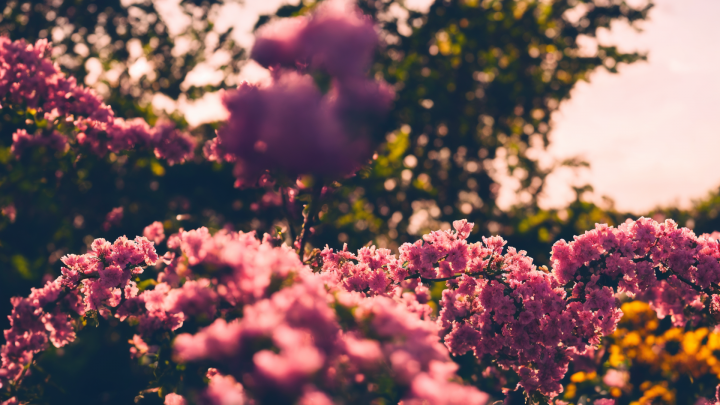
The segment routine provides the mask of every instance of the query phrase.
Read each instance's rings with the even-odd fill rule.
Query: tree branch
[[[286,195],[286,187],[280,187],[280,191],[282,202],[282,210],[288,224],[288,231],[291,237],[292,243],[294,244],[297,238],[293,224],[291,220],[287,206],[289,202]]]
[[[313,187],[310,201],[308,204],[307,214],[305,217],[300,238],[300,243],[298,251],[301,261],[304,261],[304,250],[308,240],[309,239],[310,229],[313,223],[314,216],[318,213],[320,206],[320,199],[323,186],[322,179],[316,177]]]

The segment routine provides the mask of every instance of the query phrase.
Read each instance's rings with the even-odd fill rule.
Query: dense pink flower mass
[[[720,246],[716,235],[705,234],[698,237],[688,228],[680,228],[670,219],[661,224],[644,217],[637,221],[628,221],[617,228],[600,225],[569,243],[562,240],[554,244],[552,260],[554,276],[559,283],[567,284],[576,279],[571,295],[597,308],[615,306],[611,299],[613,292],[623,292],[631,297],[636,296],[649,302],[660,318],[670,315],[675,326],[683,325],[688,321],[695,323],[701,321],[701,310],[707,306],[717,314],[719,298],[716,294],[720,279]],[[613,280],[618,285],[611,289]]]
[[[216,320],[194,335],[181,334],[174,341],[176,361],[210,367],[207,390],[192,393],[192,398],[211,404],[241,403],[252,400],[270,403],[332,403],[341,398],[356,398],[360,403],[385,395],[408,404],[484,404],[489,397],[475,388],[463,385],[455,373],[457,367],[438,338],[438,326],[422,311],[413,311],[406,293],[403,300],[383,296],[368,297],[363,294],[344,290],[332,273],[317,274],[301,263],[296,253],[287,246],[276,247],[271,239],[258,240],[253,233],[220,231],[212,235],[206,227],[171,235],[167,243],[170,250],[163,258],[165,265],[154,286],[141,291],[135,279],[146,274],[141,266],[154,264],[159,260],[151,241],[141,236],[132,241],[124,237],[111,244],[101,239],[96,240],[87,254],[65,256],[62,276],[25,298],[13,298],[12,328],[6,332],[7,343],[3,348],[3,383],[22,379],[21,371],[49,342],[60,347],[76,338],[69,309],[81,316],[95,311],[105,317],[114,316],[122,321],[132,319],[140,332],[132,338],[131,356],[138,357],[158,352],[157,339],[167,335],[154,332],[178,330],[189,318]],[[165,403],[182,404],[186,400],[176,393],[165,396]],[[381,382],[393,386],[390,393],[378,391]],[[150,236],[159,234],[154,223],[144,232]],[[204,268],[210,269],[211,278],[203,278]]]
[[[148,278],[142,267],[160,261],[152,242],[142,236],[130,241],[125,236],[112,243],[97,239],[87,254],[64,256],[62,276],[24,298],[14,297],[10,329],[5,332],[0,378],[3,384],[22,379],[23,368],[50,343],[59,347],[75,340],[74,317],[95,314],[132,320],[138,330],[129,348],[133,358],[155,354],[170,332],[180,329],[187,320],[205,320],[207,326],[193,334],[183,333],[174,338],[174,360],[208,373],[206,389],[167,395],[165,403],[199,402],[213,404],[238,403],[331,403],[342,400],[364,404],[378,397],[405,404],[483,404],[489,396],[460,381],[452,357],[472,351],[481,363],[515,371],[525,392],[555,397],[563,390],[559,383],[567,371],[569,362],[595,349],[601,338],[613,331],[622,314],[614,297],[618,292],[648,300],[661,318],[669,315],[675,323],[712,321],[719,308],[720,247],[714,235],[696,235],[669,220],[661,224],[645,218],[613,228],[601,224],[570,242],[558,241],[553,248],[553,271],[537,268],[523,252],[507,246],[503,239],[494,236],[477,243],[467,243],[473,225],[464,220],[453,223],[454,230],[432,232],[415,243],[401,245],[398,256],[385,249],[366,247],[354,252],[325,248],[315,271],[302,263],[295,252],[266,235],[262,242],[254,234],[221,230],[212,235],[206,227],[171,235],[155,281]],[[431,317],[429,282],[446,281],[437,319]],[[162,240],[162,225],[158,222],[145,229],[145,235]],[[601,398],[595,403],[613,403]]]
[[[447,351],[437,339],[437,328],[432,321],[418,317],[403,304],[386,297],[369,298],[338,289],[335,278],[313,273],[300,262],[295,252],[286,247],[274,247],[268,242],[260,242],[251,234],[219,232],[211,237],[205,228],[180,234],[181,248],[192,266],[205,265],[230,269],[218,277],[217,294],[230,305],[243,307],[243,318],[229,320],[221,318],[195,335],[181,334],[175,341],[176,358],[186,362],[200,362],[216,368],[224,375],[222,384],[236,385],[236,381],[246,381],[245,389],[255,398],[270,402],[287,402],[294,398],[323,396],[331,398],[343,392],[355,392],[359,396],[372,396],[378,373],[387,372],[399,387],[410,388],[405,400],[425,399],[449,389],[462,393],[465,403],[484,403],[487,396],[474,389],[453,383],[455,365],[450,360]],[[211,382],[206,397],[216,404],[227,403],[224,395],[238,395],[236,390],[221,391],[214,389]],[[430,381],[433,385],[421,384],[418,379]],[[285,288],[277,289],[277,284],[286,284]]]
[[[39,146],[48,146],[57,150],[63,150],[67,144],[67,138],[55,130],[49,134],[41,134],[31,135],[24,129],[18,129],[12,136],[13,143],[11,147],[11,152],[16,156],[21,156],[25,150],[31,148]]]
[[[378,38],[371,20],[365,16],[351,3],[343,0],[332,0],[319,5],[312,15],[282,19],[269,23],[258,31],[257,39],[252,51],[252,57],[265,66],[273,69],[273,82],[268,86],[259,86],[242,83],[237,90],[225,94],[223,101],[230,114],[228,121],[218,132],[218,137],[205,146],[205,155],[212,160],[228,160],[236,162],[236,174],[241,185],[253,184],[262,173],[270,169],[293,175],[310,173],[337,177],[352,173],[369,158],[372,151],[372,128],[368,123],[380,120],[390,106],[394,93],[385,82],[368,79],[366,75]],[[311,75],[305,73],[306,69],[328,76],[330,88],[324,95]]]
[[[143,119],[125,120],[115,117],[113,112],[93,90],[77,85],[75,78],[65,76],[50,58],[52,47],[47,40],[39,40],[34,44],[28,44],[23,40],[11,41],[5,37],[0,37],[0,105],[4,108],[11,108],[34,115],[37,122],[45,120],[50,124],[31,133],[22,128],[13,134],[12,152],[19,157],[30,147],[46,146],[62,151],[67,144],[76,142],[90,149],[93,153],[103,156],[109,152],[118,152],[138,146],[152,148],[157,156],[166,160],[171,164],[182,162],[192,156],[196,141],[188,135],[179,132],[170,124],[162,124],[152,129]],[[63,133],[58,128],[70,124],[75,130],[71,133]]]
[[[452,354],[461,355],[471,350],[480,360],[491,358],[504,368],[513,368],[520,376],[522,386],[528,391],[538,390],[552,397],[563,390],[559,382],[565,374],[572,353],[584,351],[588,342],[598,336],[594,328],[582,328],[578,321],[578,308],[566,305],[566,294],[550,274],[538,270],[524,252],[510,248],[503,254],[505,242],[500,237],[484,238],[483,243],[468,244],[466,240],[473,226],[463,220],[454,222],[455,231],[439,231],[433,232],[414,244],[407,243],[400,247],[400,253],[397,258],[384,249],[362,248],[356,256],[346,251],[335,252],[328,248],[323,251],[323,270],[338,275],[344,288],[369,294],[393,294],[409,277],[424,280],[447,279],[447,288],[442,295],[440,315],[437,321],[446,345]]]
[[[526,392],[538,391],[553,398],[563,390],[560,384],[571,360],[599,343],[601,337],[613,332],[622,314],[616,303],[615,294],[621,292],[648,300],[661,318],[669,314],[676,325],[687,321],[700,322],[702,308],[709,307],[711,312],[718,312],[720,300],[716,293],[720,279],[720,253],[717,240],[709,235],[695,236],[688,228],[680,228],[670,219],[662,224],[644,218],[637,221],[629,221],[617,228],[600,225],[569,243],[561,240],[553,246],[553,272],[538,270],[524,252],[509,247],[503,255],[505,242],[499,237],[483,238],[483,243],[468,244],[465,240],[473,226],[464,221],[454,222],[455,231],[433,232],[414,244],[403,244],[398,258],[385,249],[363,248],[356,255],[345,250],[337,252],[327,248],[323,251],[323,270],[337,275],[343,288],[371,295],[395,295],[409,277],[424,280],[447,280],[447,287],[443,292],[438,322],[446,345],[452,354],[459,356],[471,350],[479,360],[492,359],[501,367],[515,369]]]

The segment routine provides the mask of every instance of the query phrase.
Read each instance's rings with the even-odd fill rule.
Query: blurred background
[[[646,55],[648,61],[620,67],[618,75],[603,69],[593,70],[587,80],[578,82],[551,118],[550,146],[542,155],[541,161],[548,166],[555,159],[579,156],[591,165],[585,170],[557,170],[547,179],[548,185],[540,200],[541,207],[563,208],[575,198],[572,186],[591,184],[595,191],[585,197],[599,203],[605,197],[611,198],[619,210],[641,214],[661,206],[690,207],[693,200],[700,199],[720,184],[720,174],[712,174],[714,150],[720,141],[712,113],[720,103],[720,79],[713,73],[720,56],[710,51],[720,38],[720,34],[713,29],[713,22],[720,13],[720,4],[709,0],[693,0],[686,2],[662,0],[655,2],[649,18],[632,25],[623,20],[613,20],[609,26],[598,29],[595,37],[586,35],[577,37],[580,53],[586,56],[594,55],[598,44],[615,45],[624,53],[638,52]],[[255,15],[274,13],[281,5],[298,3],[267,1],[237,5],[238,13],[247,16],[236,20],[229,12],[224,18],[235,30],[234,36],[247,50],[253,43],[252,30],[256,20]],[[209,96],[218,103],[181,109],[190,123],[217,120],[219,97]],[[269,72],[251,61],[240,73],[240,80],[261,83],[269,78]],[[517,202],[515,185],[510,181],[502,184],[498,202],[504,209]],[[417,0],[403,3],[407,8],[426,13],[433,1]],[[649,3],[642,0],[626,3],[636,8]],[[581,10],[567,13],[570,18],[578,18]],[[205,70],[206,80],[211,81],[214,72]]]
[[[701,233],[719,230],[720,178],[713,156],[720,140],[714,112],[720,104],[720,80],[716,74],[718,31],[713,29],[720,7],[714,0],[636,1],[606,0],[360,0],[358,5],[378,22],[383,40],[370,74],[394,85],[397,97],[374,159],[355,176],[340,183],[323,202],[320,221],[310,242],[313,247],[349,245],[354,250],[370,242],[393,249],[433,229],[449,229],[451,221],[464,218],[477,223],[470,240],[497,233],[545,265],[553,242],[588,230],[598,222],[615,225],[640,216],[672,219]],[[305,189],[299,187],[299,199],[286,206],[273,188],[235,189],[231,165],[206,162],[199,147],[194,161],[171,167],[143,149],[101,158],[39,149],[17,161],[9,153],[17,118],[4,111],[0,121],[0,207],[16,207],[0,218],[0,311],[10,313],[9,297],[24,294],[60,273],[60,256],[82,252],[94,238],[138,235],[151,221],[163,221],[167,233],[206,225],[213,231],[229,224],[236,230],[265,232],[299,226]],[[0,33],[14,39],[50,39],[55,46],[53,56],[63,70],[102,95],[120,117],[143,117],[150,123],[169,118],[202,142],[211,138],[226,116],[219,95],[244,80],[261,84],[269,80],[269,72],[247,58],[255,30],[272,19],[301,14],[312,8],[315,2],[170,0],[148,1],[3,1]],[[157,395],[135,396],[160,378],[127,357],[131,332],[101,319],[98,327],[83,331],[75,345],[44,354],[33,377],[45,382],[37,403],[154,403]],[[638,378],[675,384],[682,378],[690,385],[656,401],[678,403],[715,388],[717,376],[709,372],[707,380],[668,374],[667,368],[627,360]],[[121,223],[104,230],[105,215],[118,206],[125,210]],[[633,389],[622,393],[622,404],[643,397],[642,381],[633,381]],[[596,386],[592,378],[579,378],[570,401]],[[645,333],[663,334],[671,328],[666,325]],[[468,378],[478,370],[462,369]]]

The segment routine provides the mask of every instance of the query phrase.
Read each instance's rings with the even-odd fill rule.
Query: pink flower
[[[186,405],[187,401],[181,396],[177,394],[173,393],[170,393],[165,396],[164,403],[164,405]]]
[[[46,134],[29,135],[25,129],[19,129],[12,135],[13,143],[10,151],[17,157],[20,157],[26,149],[32,148],[38,146],[47,146],[60,151],[65,149],[67,142],[67,138],[63,135],[56,131]]]
[[[14,223],[17,215],[17,211],[14,204],[10,204],[2,208],[0,212],[9,219],[11,223]]]
[[[132,340],[129,341],[130,344],[134,346],[130,348],[131,357],[135,358],[139,358],[147,354],[154,354],[158,351],[159,347],[155,345],[150,346],[138,335],[134,335]]]
[[[215,374],[210,377],[210,382],[207,389],[204,394],[204,398],[210,405],[242,405],[246,403],[246,399],[243,386],[239,383],[231,376],[226,376],[219,374]]]
[[[170,122],[160,122],[154,129],[151,137],[150,142],[154,148],[154,152],[156,157],[164,159],[171,165],[182,163],[187,160],[192,158],[196,143],[194,139],[188,134],[184,133],[179,130]]]
[[[6,343],[0,351],[2,361],[0,371],[0,384],[17,380],[25,366],[33,360],[33,356],[47,347],[48,343],[61,347],[75,340],[75,330],[71,313],[65,312],[67,308],[79,315],[84,315],[89,310],[97,310],[100,315],[108,317],[112,313],[112,309],[119,306],[122,298],[122,290],[126,289],[126,298],[130,297],[124,306],[125,311],[136,298],[132,298],[132,289],[137,295],[137,287],[129,278],[134,274],[138,274],[141,265],[157,260],[157,255],[149,241],[141,237],[131,242],[124,237],[111,244],[101,239],[94,240],[90,252],[83,255],[67,255],[61,259],[67,268],[62,269],[62,276],[48,282],[40,289],[32,289],[28,298],[15,297],[11,299],[13,310],[10,316],[10,328],[4,332]],[[119,308],[118,313],[121,318],[123,308]]]
[[[157,245],[165,239],[164,228],[162,222],[156,221],[144,228],[143,235],[146,238],[152,241]]]
[[[228,92],[224,97],[224,103],[230,114],[227,124],[217,131],[224,150],[238,158],[237,176],[252,184],[265,170],[278,169],[293,175],[306,173],[331,174],[346,174],[356,169],[370,153],[369,142],[361,137],[354,137],[346,131],[345,125],[336,113],[336,98],[329,95],[322,95],[310,76],[289,72],[277,72],[272,87],[260,88],[245,84],[241,85],[236,92]]]
[[[182,313],[186,316],[204,315],[211,319],[215,314],[216,310],[215,306],[217,299],[217,295],[210,286],[210,281],[206,279],[201,279],[197,281],[191,280],[185,282],[182,288],[170,290],[162,305],[169,311],[175,313]]]
[[[325,394],[322,392],[314,390],[309,390],[304,393],[298,402],[299,405],[334,405],[333,401]]]
[[[457,405],[472,404],[483,405],[488,403],[489,396],[473,387],[450,382],[439,379],[435,379],[426,374],[422,374],[413,381],[408,399],[403,401],[403,403],[410,404],[418,404]]]
[[[363,75],[372,58],[372,54],[378,42],[378,37],[371,19],[361,13],[352,2],[341,0],[333,0],[321,4],[312,15],[278,20],[270,23],[260,29],[250,56],[264,66],[284,65],[294,67],[296,63],[310,64],[313,68],[326,70],[330,75],[342,77]]]
[[[225,359],[231,358],[239,348],[240,340],[242,329],[238,323],[226,323],[223,319],[218,319],[210,326],[204,329],[196,335],[182,334],[177,337],[174,344],[175,352],[178,358],[184,361],[192,361],[205,358],[219,361]]]
[[[102,226],[105,231],[108,231],[111,227],[115,226],[119,226],[121,222],[123,217],[124,211],[123,207],[116,207],[111,210],[106,216],[105,221]]]
[[[71,316],[90,310],[138,323],[138,334],[133,340],[133,354],[139,356],[154,349],[147,343],[184,324],[218,318],[195,334],[179,333],[173,344],[175,360],[216,367],[224,372],[211,371],[208,389],[192,395],[209,403],[253,400],[300,403],[331,401],[345,389],[360,384],[378,384],[377,375],[392,379],[392,383],[406,388],[402,403],[483,403],[488,397],[474,388],[457,383],[457,366],[450,357],[471,352],[480,359],[495,359],[494,367],[514,371],[523,390],[554,398],[562,392],[561,383],[571,361],[587,358],[598,346],[603,336],[612,333],[622,315],[614,296],[623,291],[648,301],[660,317],[669,315],[676,325],[708,323],[706,304],[714,317],[720,306],[720,298],[712,294],[720,281],[720,244],[708,236],[699,237],[670,221],[660,224],[644,219],[615,227],[599,226],[567,243],[562,241],[553,246],[553,271],[537,269],[530,258],[498,237],[485,238],[483,243],[466,243],[472,226],[460,220],[453,231],[435,231],[401,247],[397,256],[386,250],[368,246],[356,252],[326,248],[321,252],[322,268],[318,273],[305,266],[288,246],[277,246],[268,236],[260,240],[254,234],[202,228],[173,235],[167,245],[173,250],[166,260],[167,268],[153,285],[140,293],[134,277],[147,277],[142,268],[159,260],[153,244],[146,237],[118,238],[113,244],[98,238],[86,254],[63,256],[62,276],[31,292],[27,298],[15,297],[1,357],[0,383],[15,381],[37,353],[51,344],[61,346],[75,339]],[[430,319],[429,288],[438,276],[446,278],[437,320]],[[605,385],[617,387],[627,384],[627,372],[609,370],[603,379]]]
[[[355,171],[370,158],[373,142],[374,122],[381,121],[391,105],[394,95],[392,88],[384,82],[367,79],[366,74],[378,41],[378,35],[369,17],[364,16],[352,3],[342,0],[332,0],[319,5],[311,15],[282,19],[268,23],[259,30],[251,56],[262,65],[274,68],[272,84],[262,87],[242,83],[235,92],[224,94],[223,102],[230,114],[227,123],[218,130],[218,138],[204,146],[204,153],[209,160],[235,161],[235,173],[239,186],[253,186],[266,171],[279,171],[288,175],[313,174],[335,177],[343,177]],[[309,66],[311,71],[323,71],[331,76],[330,90],[323,95],[311,75],[299,66]]]
[[[34,44],[27,44],[23,39],[12,42],[4,36],[0,41],[0,102],[4,108],[18,109],[25,113],[25,108],[31,108],[37,120],[46,120],[49,126],[37,134],[30,134],[24,129],[17,130],[13,135],[12,153],[19,159],[28,148],[39,146],[49,147],[62,151],[68,148],[69,140],[73,139],[81,146],[100,156],[111,152],[115,153],[137,147],[152,147],[157,157],[166,159],[171,164],[180,163],[192,156],[195,143],[191,137],[174,129],[170,124],[162,123],[153,129],[142,119],[125,120],[115,117],[113,112],[93,90],[78,85],[75,78],[65,76],[51,60],[52,48],[46,39],[39,40]],[[55,129],[68,126],[77,134],[60,133]]]
[[[603,382],[607,385],[611,387],[616,387],[621,388],[625,386],[629,380],[629,373],[626,371],[621,371],[614,369],[609,369],[603,377]]]

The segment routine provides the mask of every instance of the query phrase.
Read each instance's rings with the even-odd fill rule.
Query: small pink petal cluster
[[[107,231],[114,226],[119,226],[121,222],[124,215],[124,207],[116,207],[111,210],[108,214],[106,214],[105,220],[102,227],[105,231]]]
[[[17,210],[14,204],[15,203],[11,203],[1,208],[0,209],[0,214],[7,217],[11,223],[14,223],[16,219],[17,215]]]
[[[210,368],[206,375],[209,380],[207,388],[201,397],[205,404],[236,404],[241,405],[252,402],[248,401],[243,386],[239,383],[231,376],[227,376],[220,374],[215,368]]]
[[[117,152],[139,146],[151,147],[157,157],[165,159],[171,164],[180,163],[193,156],[195,140],[188,135],[180,132],[171,124],[165,122],[152,129],[144,120],[138,118],[128,121],[115,117],[113,112],[93,90],[77,85],[75,78],[65,76],[51,60],[52,47],[47,40],[39,40],[34,44],[28,44],[23,40],[11,41],[5,37],[0,37],[0,102],[3,108],[10,107],[22,110],[32,109],[37,121],[46,120],[54,125],[35,134],[30,134],[24,129],[17,130],[13,137],[12,152],[18,157],[29,147],[46,146],[61,150],[65,149],[70,138],[53,127],[72,124],[77,132],[75,138],[79,144],[86,146],[94,153],[103,156],[109,152]]]
[[[228,121],[218,132],[218,137],[207,144],[204,150],[209,160],[227,160],[235,162],[238,185],[253,185],[264,172],[277,169],[290,175],[313,174],[343,176],[355,171],[371,154],[372,141],[370,133],[373,129],[365,123],[380,120],[390,107],[395,92],[384,82],[369,79],[365,76],[379,38],[370,18],[365,16],[350,2],[343,0],[333,0],[321,3],[311,15],[282,19],[269,23],[259,30],[251,56],[262,65],[272,69],[273,81],[269,86],[257,86],[244,83],[235,91],[226,93],[223,101],[230,114]],[[324,95],[311,75],[303,72],[307,69],[328,77],[329,91]]]
[[[138,290],[131,278],[143,271],[142,265],[154,265],[158,258],[152,243],[141,236],[132,241],[122,236],[113,244],[99,238],[93,242],[90,252],[83,255],[69,255],[61,258],[65,266],[60,277],[47,283],[42,289],[34,289],[27,298],[16,297],[12,299],[13,309],[10,319],[11,328],[3,332],[7,343],[1,348],[0,386],[4,386],[8,381],[16,381],[22,378],[23,368],[33,360],[33,356],[47,347],[48,341],[58,348],[76,339],[71,314],[83,315],[88,311],[96,311],[104,316],[108,316],[111,308],[118,307],[124,299],[132,298],[137,294]]]
[[[146,239],[153,241],[157,245],[161,243],[165,238],[164,228],[163,223],[159,222],[160,221],[155,221],[150,225],[144,228],[143,235]]]
[[[164,399],[164,405],[187,405],[187,401],[181,396],[175,393],[171,393],[167,395],[166,395]],[[242,404],[243,402],[233,402],[233,404],[243,405]]]

